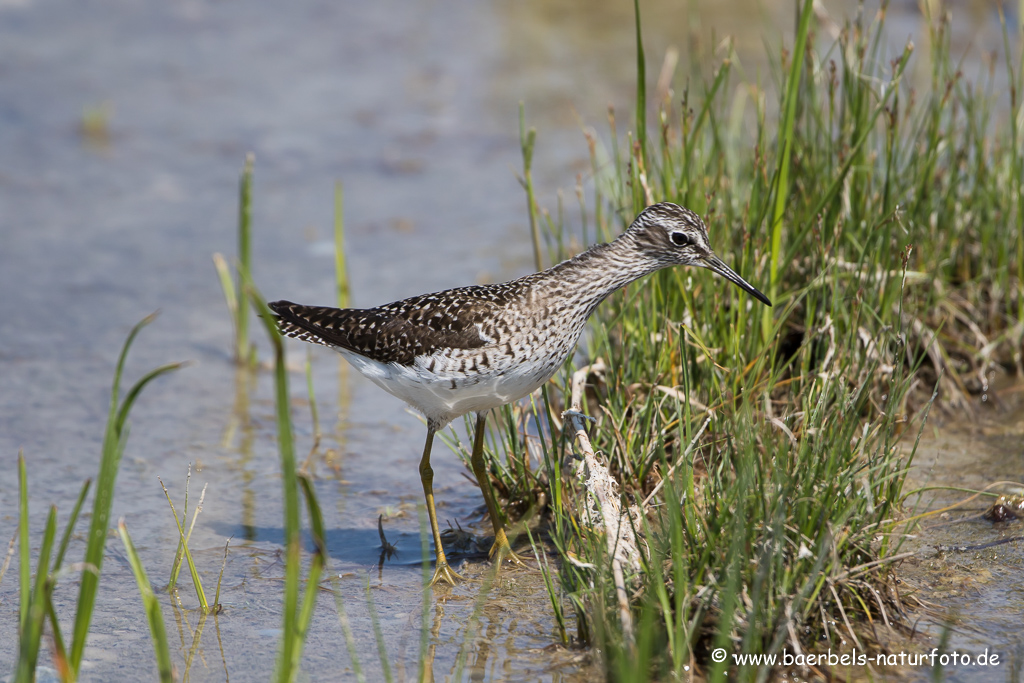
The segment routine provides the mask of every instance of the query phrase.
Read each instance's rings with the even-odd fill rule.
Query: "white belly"
[[[527,396],[548,381],[560,367],[568,352],[553,349],[541,358],[534,358],[528,363],[519,363],[496,356],[489,367],[470,372],[459,371],[461,358],[458,354],[450,355],[420,356],[409,366],[373,361],[347,350],[339,349],[340,353],[363,375],[388,392],[404,401],[422,413],[435,429],[441,429],[459,416],[472,412],[483,412]]]

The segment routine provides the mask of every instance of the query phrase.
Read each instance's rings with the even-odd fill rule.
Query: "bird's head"
[[[704,267],[726,278],[768,306],[772,305],[767,297],[743,279],[716,256],[711,249],[705,224],[697,214],[681,206],[666,201],[648,206],[635,219],[626,233],[640,251],[657,262],[659,267],[682,265]]]

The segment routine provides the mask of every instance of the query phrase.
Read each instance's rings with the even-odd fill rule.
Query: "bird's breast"
[[[410,364],[380,363],[350,352],[341,351],[359,372],[390,393],[414,407],[436,424],[443,425],[464,414],[489,410],[525,397],[547,382],[558,370],[574,348],[586,323],[585,316],[566,316],[565,311],[538,307],[536,317],[498,321],[482,326],[479,335],[489,343],[475,348],[442,348],[416,356]]]

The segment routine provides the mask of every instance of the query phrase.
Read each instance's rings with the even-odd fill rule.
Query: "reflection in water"
[[[172,604],[172,610],[175,623],[178,629],[180,649],[184,659],[184,670],[181,674],[181,681],[189,681],[191,670],[197,654],[205,669],[209,669],[209,664],[201,646],[201,639],[206,623],[207,615],[200,610],[186,610],[182,608],[175,592]],[[223,646],[218,615],[214,613],[213,617],[217,640],[217,645],[225,680],[230,680],[228,668]],[[197,624],[194,629],[189,623],[188,616],[191,612],[199,615]]]
[[[312,351],[310,347],[306,349],[304,368],[306,380],[313,434],[313,442],[306,460],[301,469],[302,472],[313,476],[310,467],[313,460],[314,456],[318,451],[321,441],[322,436],[319,418],[319,413],[313,381],[312,362]]]
[[[237,436],[241,434],[236,451],[238,455],[235,465],[239,473],[241,488],[241,517],[242,537],[248,541],[256,540],[256,494],[252,486],[256,474],[251,469],[255,436],[250,413],[250,397],[257,385],[258,367],[241,364],[235,366],[234,383],[234,405],[222,434],[221,448],[230,449]]]
[[[383,580],[383,567],[386,560],[390,560],[393,557],[397,557],[398,551],[396,547],[387,541],[384,533],[382,521],[383,519],[383,514],[378,516],[378,530],[381,543],[381,551],[378,563],[378,579]]]
[[[309,453],[302,467],[302,471],[316,478],[316,465],[321,460],[339,482],[343,481],[342,466],[346,450],[351,400],[351,388],[349,382],[349,365],[339,357],[337,416],[334,433],[335,447],[321,450],[322,435],[319,418],[319,408],[314,389],[314,374],[311,348],[307,348],[305,367],[308,397],[313,428],[313,443]]]
[[[475,640],[476,651],[473,657],[473,660],[469,667],[470,680],[484,680],[486,676],[488,659],[490,658],[492,645],[500,641],[500,636],[505,635],[501,630],[498,622],[489,620],[486,626],[486,632]]]
[[[338,389],[336,426],[335,430],[337,447],[336,456],[344,456],[347,444],[347,433],[349,425],[352,394],[350,383],[350,367],[347,361],[339,356],[338,361]],[[336,467],[332,466],[340,479],[340,463]]]
[[[433,620],[429,632],[428,644],[420,665],[420,680],[426,683],[431,683],[435,680],[433,671],[437,645],[440,639],[441,630],[441,626],[444,616],[444,610],[445,600],[435,600]],[[426,610],[426,603],[423,608]]]
[[[470,678],[474,680],[482,680],[490,653],[492,641],[487,635],[479,636],[476,631],[480,628],[484,608],[492,598],[492,592],[496,579],[500,580],[502,568],[501,562],[484,573],[482,582],[475,597],[473,610],[464,628],[461,632],[461,643],[453,668],[452,680],[462,680],[462,673],[469,655],[473,654],[473,662],[470,666]],[[495,626],[494,620],[489,620],[488,626],[492,628]]]

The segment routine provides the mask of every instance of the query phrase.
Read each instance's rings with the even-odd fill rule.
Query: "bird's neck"
[[[640,251],[631,234],[627,232],[611,242],[597,245],[537,275],[540,291],[571,297],[589,313],[613,292],[634,281],[659,269],[661,265]]]

